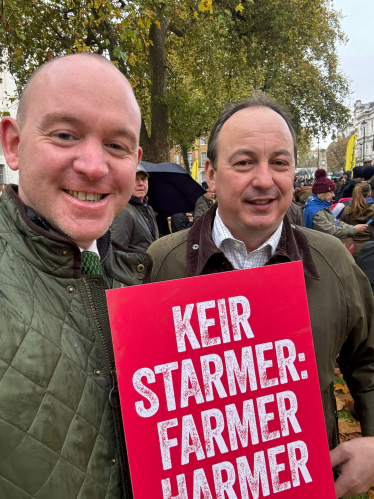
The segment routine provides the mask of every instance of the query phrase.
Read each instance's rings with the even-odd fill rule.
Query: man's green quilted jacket
[[[70,241],[57,233],[44,230],[30,221],[14,189],[8,186],[0,198],[0,499],[127,499],[132,497],[119,405],[113,354],[104,286],[111,288],[142,283],[151,266],[148,255],[136,252],[126,252],[114,243],[110,245],[104,261],[104,276],[80,276],[80,249]]]

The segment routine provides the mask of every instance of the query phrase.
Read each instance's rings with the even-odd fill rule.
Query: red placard
[[[249,499],[275,496],[289,499],[336,498],[334,488],[307,303],[302,263],[298,262],[113,290],[107,294],[115,352],[121,403],[133,490],[135,499]]]

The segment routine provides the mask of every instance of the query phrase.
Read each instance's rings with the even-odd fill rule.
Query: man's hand
[[[335,482],[336,498],[347,498],[353,495],[358,494],[366,493],[374,481],[374,437],[363,437],[342,443],[330,452],[331,463],[333,467],[339,464],[342,464],[342,473]]]
[[[363,224],[359,224],[355,226],[357,230],[357,233],[360,233],[364,231],[368,226],[369,225]]]

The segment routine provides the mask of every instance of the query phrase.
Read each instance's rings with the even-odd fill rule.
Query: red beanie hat
[[[315,173],[315,177],[316,179],[312,187],[312,193],[315,194],[320,194],[335,191],[336,189],[336,185],[334,182],[327,178],[327,174],[325,170],[323,169],[317,169]]]

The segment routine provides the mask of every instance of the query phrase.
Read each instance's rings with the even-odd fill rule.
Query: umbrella
[[[198,198],[206,192],[182,167],[174,163],[167,163],[155,164],[142,161],[141,164],[150,175],[149,182],[149,203],[158,214],[157,220],[162,234],[165,234],[167,223],[167,218],[177,213],[193,211],[195,205]]]
[[[297,177],[298,176],[304,176],[309,175],[307,176],[311,175],[311,172],[309,170],[303,169],[296,172]]]

